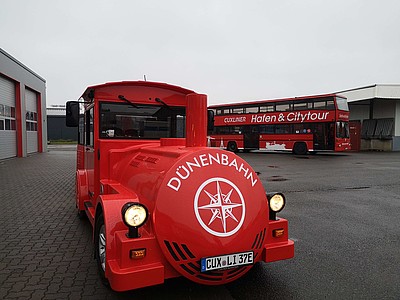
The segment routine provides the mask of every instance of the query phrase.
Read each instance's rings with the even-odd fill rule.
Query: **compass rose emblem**
[[[244,221],[245,215],[245,204],[243,196],[241,192],[235,184],[224,178],[215,177],[207,180],[197,190],[194,201],[194,208],[197,220],[206,231],[215,236],[224,237],[230,236],[236,233],[241,227]]]

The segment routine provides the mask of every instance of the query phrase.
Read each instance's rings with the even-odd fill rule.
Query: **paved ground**
[[[48,153],[38,154],[25,158],[12,159],[0,161],[0,299],[130,299],[134,298],[149,299],[202,299],[206,297],[210,299],[231,299],[229,292],[225,289],[210,287],[204,291],[204,287],[190,282],[182,278],[170,280],[164,285],[123,293],[116,293],[103,286],[99,278],[93,252],[91,225],[88,220],[79,220],[74,204],[75,148],[70,146],[50,146]]]
[[[96,292],[100,283],[90,255],[82,255],[85,253],[89,254],[92,249],[90,238],[90,224],[79,224],[73,204],[74,194],[74,174],[75,156],[73,151],[52,151],[48,153],[23,158],[0,161],[0,229],[1,233],[0,248],[0,299],[43,299],[78,299],[82,297],[96,298]]]
[[[254,167],[269,190],[285,191],[289,202],[282,215],[289,219],[290,235],[296,242],[296,259],[270,264],[258,264],[246,276],[228,286],[210,287],[200,286],[182,278],[168,280],[165,284],[125,293],[116,293],[104,287],[100,282],[92,255],[91,228],[89,222],[78,220],[74,204],[74,185],[75,153],[71,147],[50,147],[49,152],[24,158],[0,161],[0,299],[205,299],[400,299],[400,153],[367,153],[340,155],[321,155],[300,157],[283,154],[241,154]]]

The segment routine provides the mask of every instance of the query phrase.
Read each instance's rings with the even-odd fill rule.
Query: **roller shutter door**
[[[37,119],[37,94],[29,89],[25,90],[26,113],[26,121],[27,143],[27,154],[38,152],[38,142]]]
[[[8,158],[17,156],[17,134],[16,130],[15,105],[15,86],[14,82],[5,78],[0,75],[0,159]]]

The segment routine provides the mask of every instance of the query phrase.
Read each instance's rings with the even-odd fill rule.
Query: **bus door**
[[[314,125],[313,138],[314,146],[314,150],[334,150],[334,146],[335,138],[334,132],[335,128],[334,123],[319,123]]]
[[[259,149],[259,133],[258,126],[243,126],[243,133],[244,147],[245,151],[247,149]]]

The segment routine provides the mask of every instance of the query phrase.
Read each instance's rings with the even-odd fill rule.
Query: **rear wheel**
[[[307,146],[304,142],[298,142],[300,143],[295,143],[293,150],[293,153],[297,155],[305,155],[307,152],[308,151]]]
[[[237,146],[236,142],[231,142],[233,141],[229,142],[228,141],[227,150],[233,152],[237,152],[238,149]]]
[[[95,231],[95,255],[101,280],[104,285],[109,286],[109,282],[105,276],[106,260],[106,236],[104,220],[103,214],[99,215],[96,222]]]

